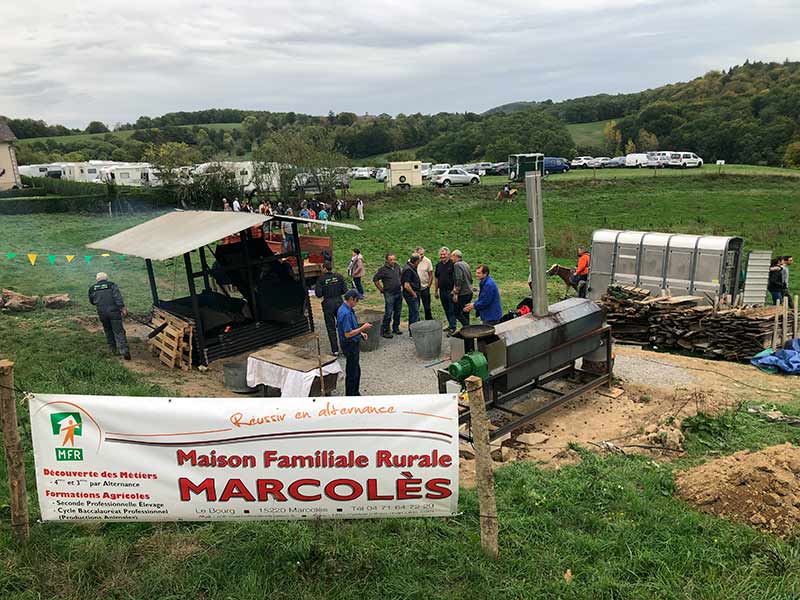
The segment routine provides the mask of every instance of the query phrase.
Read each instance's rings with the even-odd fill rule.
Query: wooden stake
[[[13,377],[13,362],[6,360],[0,360],[0,417],[2,421],[3,442],[7,466],[10,495],[11,519],[11,529],[18,542],[26,541],[29,535],[28,504],[24,465],[24,456],[19,434],[15,400]]]
[[[788,307],[789,299],[788,295],[783,297],[782,316],[783,320],[782,325],[781,348],[790,339],[788,329]]]
[[[499,553],[498,540],[498,520],[492,468],[491,449],[489,443],[489,433],[488,420],[486,412],[482,378],[471,376],[466,379],[467,392],[470,406],[470,415],[473,444],[475,450],[476,478],[479,500],[481,544],[485,553],[493,559],[497,559]]]
[[[798,295],[794,295],[793,300],[793,324],[792,335],[793,335],[792,339],[800,337],[798,334]]]
[[[774,323],[773,327],[772,346],[773,350],[775,350],[777,346],[778,342],[778,331],[781,309],[780,305],[776,305],[775,308]]]

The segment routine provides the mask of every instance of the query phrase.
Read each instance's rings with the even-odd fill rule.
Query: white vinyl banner
[[[29,401],[41,519],[120,521],[234,520],[448,516],[456,513],[458,500],[458,416],[456,395],[296,398],[173,398],[60,395],[36,395]]]

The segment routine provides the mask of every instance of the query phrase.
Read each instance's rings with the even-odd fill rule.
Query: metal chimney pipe
[[[533,315],[539,317],[546,316],[550,310],[547,297],[546,274],[546,253],[544,231],[541,180],[543,176],[537,171],[527,173],[525,178],[528,219],[530,264],[531,274]]]

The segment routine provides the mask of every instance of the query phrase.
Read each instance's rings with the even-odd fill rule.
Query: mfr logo
[[[82,436],[82,422],[80,413],[76,412],[59,412],[50,415],[51,421],[52,431],[54,435],[63,436],[61,443],[62,446],[75,446],[75,436]]]

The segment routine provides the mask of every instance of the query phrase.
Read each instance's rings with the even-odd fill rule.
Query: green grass
[[[30,544],[18,549],[10,539],[4,462],[0,461],[0,591],[2,599],[54,598],[285,598],[298,599],[477,598],[784,599],[800,597],[800,537],[782,541],[692,510],[675,498],[672,470],[721,454],[799,439],[797,429],[769,424],[742,412],[688,420],[686,427],[688,457],[670,467],[643,458],[599,457],[584,451],[581,464],[547,472],[528,462],[509,465],[496,472],[502,558],[494,564],[480,554],[477,499],[473,491],[461,493],[461,516],[449,519],[392,519],[350,522],[217,524],[34,524]],[[72,292],[77,304],[69,310],[0,316],[0,356],[15,359],[17,386],[42,392],[100,393],[118,395],[162,395],[173,391],[157,388],[107,354],[99,334],[88,333],[73,320],[93,314],[84,295],[97,270],[109,271],[135,312],[145,312],[151,303],[142,259],[96,258],[86,265],[84,245],[145,220],[147,216],[112,218],[69,215],[4,216],[0,268],[2,285],[26,293]],[[711,176],[711,172],[647,177],[633,170],[630,176],[594,180],[584,172],[548,178],[543,185],[549,260],[571,263],[577,243],[588,241],[597,227],[743,235],[749,247],[800,254],[795,224],[800,218],[800,186],[791,177],[756,175],[759,169],[743,168],[745,175]],[[363,232],[331,229],[337,265],[343,267],[354,244],[363,248],[371,275],[388,249],[404,256],[420,243],[433,255],[440,244],[461,248],[468,263],[488,262],[508,307],[526,291],[526,214],[523,201],[498,206],[493,199],[498,187],[488,184],[477,187],[368,196]],[[179,263],[156,264],[162,295],[183,294],[183,266]],[[62,258],[52,267],[43,256],[32,268],[23,254],[30,252],[79,255],[71,265]],[[25,408],[22,413],[29,481],[33,481]],[[794,398],[778,408],[800,415],[800,402]],[[562,284],[552,282],[551,301],[562,295]],[[375,305],[379,299],[370,284],[367,298]],[[21,256],[8,261],[5,252],[16,252]],[[573,582],[563,580],[568,568]]]
[[[604,145],[603,129],[610,120],[604,120],[595,122],[585,123],[567,124],[567,128],[577,146],[600,146]]]

